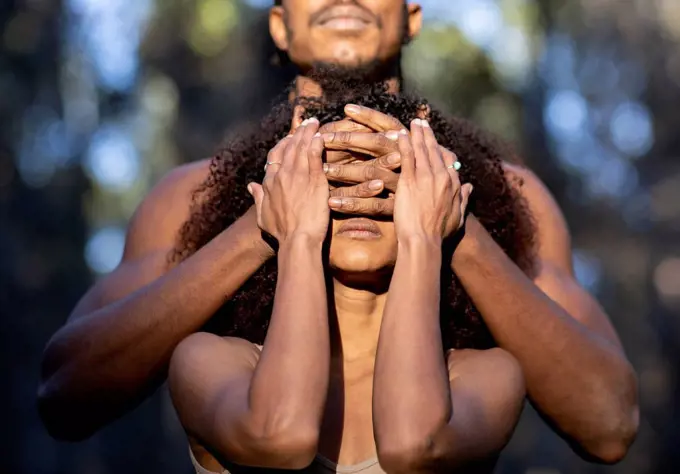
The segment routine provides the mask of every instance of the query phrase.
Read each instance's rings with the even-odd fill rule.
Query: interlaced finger
[[[386,189],[395,192],[398,181],[399,175],[389,170],[382,169],[368,163],[343,165],[326,163],[324,166],[324,171],[329,181],[345,183],[359,183],[368,182],[374,180],[379,180],[383,182]]]
[[[396,142],[387,138],[384,134],[380,133],[343,132],[326,133],[322,134],[327,149],[332,150],[341,150],[352,151],[375,157],[386,155],[397,150]]]
[[[389,216],[393,215],[394,209],[394,199],[366,198],[333,197],[329,199],[329,204],[332,210],[338,212],[345,214],[383,216]]]
[[[343,186],[332,189],[330,193],[330,197],[366,198],[374,197],[380,194],[384,188],[383,182],[379,180],[374,180],[372,181],[365,182],[352,186]]]
[[[377,132],[398,131],[406,128],[399,120],[394,117],[382,113],[372,109],[354,104],[349,104],[345,106],[345,113],[354,121],[369,127]]]

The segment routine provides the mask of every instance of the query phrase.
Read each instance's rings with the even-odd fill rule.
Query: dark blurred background
[[[60,444],[49,438],[36,415],[35,398],[42,348],[92,281],[114,268],[121,256],[127,219],[153,183],[174,165],[209,156],[228,129],[261,116],[292,76],[270,64],[274,51],[267,34],[265,11],[269,0],[3,0],[0,4],[0,342],[0,473],[16,474],[190,473],[186,443],[164,389],[139,409],[84,443]],[[680,319],[680,0],[422,0],[428,21],[421,37],[410,46],[404,60],[408,85],[450,112],[467,116],[514,142],[530,166],[544,179],[563,207],[573,232],[575,264],[580,281],[599,298],[612,318],[640,378],[642,419],[639,436],[627,459],[616,467],[593,466],[580,461],[528,408],[497,473],[555,474],[562,473],[680,473]]]

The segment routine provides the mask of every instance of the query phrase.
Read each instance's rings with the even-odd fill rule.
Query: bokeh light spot
[[[99,274],[103,274],[111,272],[117,267],[121,260],[123,254],[125,241],[125,233],[121,227],[105,227],[95,232],[89,239],[85,248],[85,259],[91,270]]]
[[[651,115],[648,109],[643,105],[637,102],[626,102],[618,106],[613,112],[610,124],[610,133],[612,141],[617,148],[622,152],[631,157],[639,157],[645,155],[652,147],[654,140],[653,124]]]
[[[97,183],[107,189],[116,192],[121,192],[130,188],[138,177],[140,170],[140,159],[129,135],[115,127],[109,126],[101,129],[94,135],[87,156],[85,165],[87,170]]]

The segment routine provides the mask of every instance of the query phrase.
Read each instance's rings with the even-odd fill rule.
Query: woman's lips
[[[352,218],[344,221],[342,223],[335,234],[360,239],[375,239],[379,238],[383,235],[375,222],[369,219],[363,218]]]

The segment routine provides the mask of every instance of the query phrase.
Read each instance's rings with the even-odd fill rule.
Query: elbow
[[[380,466],[389,474],[398,474],[428,471],[432,466],[436,466],[438,457],[436,444],[434,441],[434,436],[416,436],[412,433],[407,437],[401,439],[381,440],[377,440],[377,453]]]
[[[620,387],[625,387],[615,400],[609,400],[605,405],[615,409],[608,411],[601,421],[601,429],[596,438],[581,446],[586,458],[591,461],[609,465],[615,464],[623,460],[636,437],[638,431],[640,418],[638,400],[637,378],[632,367],[628,364]]]
[[[250,443],[256,448],[252,451],[257,454],[256,464],[250,461],[242,464],[247,465],[251,464],[255,467],[259,467],[271,469],[298,470],[307,468],[313,461],[318,451],[319,429],[305,429],[301,427],[296,427],[289,429],[252,429],[248,436]],[[227,454],[226,458],[230,458]]]
[[[94,427],[85,425],[84,418],[74,413],[56,390],[52,389],[49,380],[40,385],[37,395],[37,410],[44,427],[50,436],[56,440],[68,442],[77,442],[85,440],[91,436],[96,430]]]
[[[611,424],[596,440],[583,447],[589,460],[599,463],[609,465],[617,464],[624,459],[637,434],[639,422],[639,410],[636,404],[628,413],[623,413],[615,420]]]

